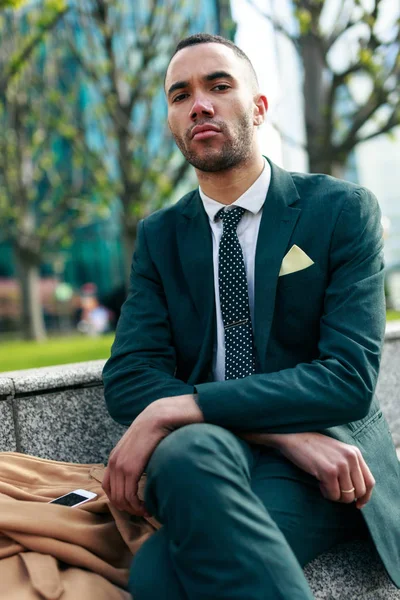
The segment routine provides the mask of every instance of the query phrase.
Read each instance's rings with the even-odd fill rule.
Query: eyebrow
[[[232,75],[225,71],[216,71],[206,75],[203,79],[206,81],[211,81],[222,78],[226,78],[230,80],[234,79]],[[170,96],[174,91],[185,88],[189,86],[189,82],[181,80],[171,85],[168,91],[168,96]]]
[[[171,86],[168,91],[168,96],[170,95],[175,91],[179,89],[185,88],[190,84],[186,81],[179,81],[171,85]]]
[[[207,81],[212,81],[216,79],[222,78],[226,78],[232,80],[234,79],[232,75],[229,73],[225,71],[217,71],[207,75],[204,79]]]

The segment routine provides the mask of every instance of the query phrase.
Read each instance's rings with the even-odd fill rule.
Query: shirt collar
[[[225,207],[228,209],[238,206],[243,208],[256,215],[261,209],[265,201],[269,187],[271,178],[271,168],[267,160],[264,157],[264,168],[257,180],[232,204]],[[218,211],[225,205],[207,196],[199,186],[199,193],[205,210],[211,222],[213,222]]]

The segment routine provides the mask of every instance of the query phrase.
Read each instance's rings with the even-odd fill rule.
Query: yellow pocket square
[[[287,275],[307,268],[314,264],[314,262],[301,248],[294,244],[283,259],[280,270],[279,276]]]

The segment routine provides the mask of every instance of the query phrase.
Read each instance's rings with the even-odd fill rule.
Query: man
[[[400,481],[398,463],[386,423],[374,396],[385,322],[380,214],[375,197],[363,188],[322,175],[290,174],[261,157],[256,132],[266,116],[267,100],[260,92],[251,62],[236,46],[220,37],[198,34],[181,41],[169,65],[165,81],[169,126],[182,153],[195,168],[200,187],[170,208],[157,212],[140,223],[132,268],[130,293],[122,311],[112,355],[104,370],[105,395],[110,413],[119,422],[130,426],[112,453],[103,486],[114,504],[136,515],[153,514],[164,526],[142,546],[131,567],[131,590],[135,600],[265,600],[303,600],[313,598],[300,567],[335,544],[366,532],[364,518],[393,581],[400,587]],[[146,467],[145,505],[137,498],[138,480]]]

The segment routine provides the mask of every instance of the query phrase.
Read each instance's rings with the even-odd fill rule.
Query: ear
[[[254,110],[253,123],[255,126],[259,126],[263,124],[265,119],[266,114],[268,110],[268,101],[265,95],[259,94],[254,98]]]

